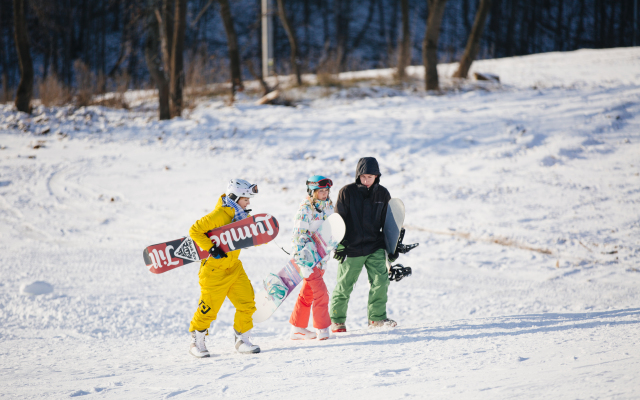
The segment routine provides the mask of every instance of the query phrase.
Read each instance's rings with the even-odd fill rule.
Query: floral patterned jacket
[[[334,211],[333,203],[330,199],[323,201],[316,200],[314,205],[311,198],[307,197],[300,205],[295,217],[292,240],[292,244],[294,255],[294,259],[299,266],[306,265],[303,261],[304,257],[300,251],[305,248],[310,249],[314,256],[316,262],[321,260],[315,249],[315,245],[311,237],[311,233],[316,231],[321,225]],[[324,269],[328,260],[328,256],[322,262],[317,268]]]

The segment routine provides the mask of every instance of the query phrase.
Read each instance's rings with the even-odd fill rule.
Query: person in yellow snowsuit
[[[241,179],[232,179],[228,185],[226,193],[220,197],[214,210],[197,221],[189,230],[189,234],[196,244],[210,253],[209,257],[201,262],[199,273],[199,282],[201,289],[200,301],[189,327],[192,337],[190,353],[198,358],[210,356],[205,344],[205,337],[212,321],[216,319],[219,310],[227,296],[236,309],[234,324],[236,352],[245,353],[260,353],[260,347],[252,344],[247,333],[253,328],[252,314],[256,311],[253,287],[239,259],[241,249],[225,253],[205,234],[211,230],[245,218],[249,216],[246,208],[250,203],[249,199],[257,193],[257,186]]]

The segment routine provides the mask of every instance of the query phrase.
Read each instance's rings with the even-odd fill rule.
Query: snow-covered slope
[[[39,109],[31,117],[17,114],[5,105],[0,110],[0,398],[62,398],[85,395],[118,398],[218,397],[275,399],[309,397],[426,398],[638,398],[640,365],[640,49],[613,49],[482,61],[476,69],[499,74],[506,88],[426,96],[420,93],[352,100],[325,98],[297,107],[255,106],[248,100],[229,108],[216,100],[199,105],[187,118],[159,123],[153,112],[82,108]],[[235,355],[232,343],[233,307],[225,302],[207,340],[214,358],[199,361],[188,355],[188,325],[198,301],[197,266],[192,264],[159,276],[147,272],[141,256],[144,246],[185,235],[193,222],[212,209],[230,177],[242,177],[259,184],[261,193],[252,203],[254,211],[273,213],[282,225],[277,243],[288,247],[293,216],[304,193],[304,180],[314,172],[332,177],[338,188],[354,180],[355,164],[361,156],[377,156],[383,170],[382,183],[407,206],[407,242],[420,242],[420,246],[399,261],[413,268],[413,276],[390,286],[388,313],[400,323],[397,329],[372,332],[366,329],[367,280],[363,273],[350,300],[347,334],[334,335],[328,342],[298,343],[287,340],[292,299],[269,320],[255,327],[253,336],[263,353],[250,356]],[[280,267],[288,258],[276,245],[267,245],[242,252],[245,268],[256,288],[265,274]],[[335,285],[337,264],[332,259],[325,276],[330,291]]]

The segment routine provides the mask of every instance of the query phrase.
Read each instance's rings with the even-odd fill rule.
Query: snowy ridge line
[[[404,229],[416,230],[431,233],[433,234],[457,237],[471,241],[480,241],[480,242],[497,244],[502,246],[516,248],[535,252],[559,258],[556,263],[556,267],[559,267],[559,259],[571,260],[576,263],[586,262],[605,263],[613,261],[614,260],[602,260],[594,259],[588,260],[581,258],[572,257],[561,255],[559,251],[555,251],[545,248],[539,248],[524,244],[508,238],[500,236],[489,236],[491,237],[474,236],[470,233],[466,232],[453,231],[449,232],[433,230],[425,228],[409,225],[405,225]],[[615,249],[614,251],[604,252],[600,253],[604,255],[614,255],[618,253]],[[581,246],[587,249],[590,253],[594,254],[592,250],[585,245],[581,241],[577,241]]]

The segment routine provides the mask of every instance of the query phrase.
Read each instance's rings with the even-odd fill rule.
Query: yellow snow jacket
[[[196,243],[201,248],[208,251],[213,247],[211,240],[206,234],[206,232],[231,223],[236,211],[232,208],[223,206],[223,200],[224,194],[220,197],[213,211],[200,219],[190,228],[189,235]],[[240,253],[240,249],[226,253],[228,257],[217,259],[210,257],[201,261],[201,269],[206,266],[209,269],[218,269],[225,270],[235,266]]]

